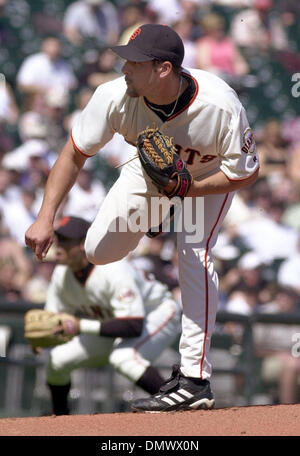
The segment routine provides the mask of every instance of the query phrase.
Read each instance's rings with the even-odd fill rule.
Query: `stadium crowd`
[[[214,252],[220,283],[220,309],[248,315],[254,312],[299,312],[300,304],[300,121],[299,99],[292,95],[292,76],[299,68],[300,36],[299,29],[300,3],[296,0],[80,0],[76,1],[62,0],[34,2],[29,0],[0,0],[0,292],[0,299],[11,301],[24,300],[37,303],[44,303],[49,281],[55,264],[50,252],[45,262],[38,262],[24,243],[24,233],[35,218],[39,209],[47,176],[71,130],[75,118],[87,103],[97,86],[121,75],[122,64],[109,49],[110,45],[126,43],[135,29],[142,23],[164,23],[173,27],[183,39],[185,46],[184,66],[198,68],[215,73],[226,80],[238,93],[248,112],[260,155],[261,165],[260,177],[254,186],[241,190],[236,196],[226,219]],[[93,220],[102,201],[120,171],[115,167],[125,161],[132,148],[118,134],[85,165],[68,197],[61,206],[57,216],[79,214],[88,220]],[[172,290],[176,298],[180,299],[174,234],[167,233],[154,239],[146,238],[132,255],[132,261],[152,273]],[[291,377],[285,378],[280,397],[283,402],[296,402],[295,380],[300,369],[300,360],[290,354],[290,336],[281,336],[280,343],[265,347],[266,338],[258,327],[258,355],[278,358]],[[221,330],[238,333],[237,327],[225,327]]]

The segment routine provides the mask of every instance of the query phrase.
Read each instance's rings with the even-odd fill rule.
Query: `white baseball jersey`
[[[87,279],[83,284],[78,281],[69,267],[62,265],[57,265],[53,273],[49,289],[45,308],[50,311],[57,312],[65,311],[86,318],[97,319],[103,322],[118,319],[144,318],[143,330],[140,336],[126,338],[84,334],[74,337],[70,342],[54,347],[51,351],[49,362],[47,368],[47,382],[54,385],[64,385],[69,382],[71,373],[74,369],[88,367],[99,367],[109,363],[119,372],[135,383],[143,375],[147,368],[180,334],[180,327],[181,309],[179,304],[174,301],[166,286],[157,281],[144,277],[142,272],[136,270],[126,259],[112,264],[95,266],[91,271]]]
[[[47,294],[46,310],[56,312],[64,311],[86,317],[96,318],[102,321],[114,318],[138,317],[142,318],[154,309],[165,299],[172,299],[171,294],[168,290],[166,285],[147,277],[140,271],[133,267],[126,259],[105,265],[98,265],[93,267],[84,285],[77,280],[69,267],[64,265],[57,265],[54,270]]]
[[[115,80],[99,87],[75,123],[72,132],[73,147],[85,156],[93,156],[117,132],[123,135],[126,141],[136,146],[137,135],[147,127],[157,126],[165,135],[172,136],[180,156],[186,161],[189,170],[196,180],[200,180],[221,171],[231,180],[243,180],[255,173],[259,166],[256,148],[244,109],[234,91],[218,77],[207,72],[199,70],[184,70],[183,76],[193,82],[195,90],[190,100],[171,116],[164,121],[153,111],[144,97],[129,97],[126,93],[127,86],[124,77]],[[185,225],[177,235],[179,278],[183,306],[182,327],[182,334],[180,343],[181,371],[185,376],[207,378],[211,376],[212,368],[209,358],[210,340],[214,328],[218,302],[218,278],[214,268],[211,250],[215,245],[221,224],[230,206],[233,196],[233,192],[225,194],[208,194],[203,197],[203,211],[200,216],[204,226],[202,240],[187,241],[189,230]],[[119,260],[135,249],[147,229],[158,224],[149,223],[149,211],[153,216],[152,203],[160,197],[159,191],[144,171],[139,160],[135,159],[123,167],[120,176],[110,190],[88,232],[85,244],[86,253],[91,263],[104,264]],[[130,228],[131,214],[136,212],[140,220],[146,220],[146,230],[142,229],[136,231]],[[127,220],[129,229],[124,231],[112,229],[116,220]],[[193,214],[195,205],[184,211],[186,219]],[[192,198],[192,203],[198,203],[197,198]],[[162,215],[168,214],[168,209]]]
[[[164,133],[173,138],[180,156],[186,161],[189,170],[196,179],[213,174],[221,169],[229,179],[236,180],[245,178],[255,172],[258,167],[258,160],[254,141],[244,109],[234,91],[220,78],[210,73],[200,70],[185,70],[184,74],[193,79],[196,86],[196,91],[193,98],[186,107],[163,122],[147,105],[147,100],[143,97],[129,97],[126,93],[127,88],[124,76],[98,87],[89,103],[77,120],[72,130],[72,138],[75,147],[84,154],[90,156],[95,154],[111,139],[115,132],[122,134],[127,141],[135,146],[138,134],[148,126],[156,126]]]

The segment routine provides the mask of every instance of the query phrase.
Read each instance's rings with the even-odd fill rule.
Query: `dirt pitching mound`
[[[195,411],[152,414],[128,413],[99,414],[91,415],[35,417],[21,418],[8,418],[0,419],[0,436],[300,436],[300,405],[290,405],[238,407],[205,411]]]

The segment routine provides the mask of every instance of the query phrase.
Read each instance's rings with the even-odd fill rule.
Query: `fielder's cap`
[[[156,24],[144,24],[137,28],[131,36],[127,44],[111,47],[112,50],[123,59],[135,62],[144,62],[157,59],[165,61],[169,61],[175,66],[181,66],[184,56],[184,46],[180,37],[173,29],[166,25]]]
[[[78,217],[72,216],[66,216],[59,220],[58,224],[55,229],[55,234],[64,238],[78,240],[84,239],[90,226],[90,222]]]

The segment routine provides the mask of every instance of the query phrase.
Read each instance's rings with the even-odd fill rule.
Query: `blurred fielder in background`
[[[71,385],[71,372],[77,368],[105,366],[109,363],[120,373],[150,394],[156,393],[164,380],[157,369],[150,364],[180,335],[181,308],[172,297],[166,286],[154,280],[133,268],[126,259],[107,265],[93,265],[87,261],[84,249],[85,237],[90,224],[82,218],[74,217],[63,217],[55,231],[56,237],[56,253],[57,265],[54,270],[48,293],[45,309],[52,312],[66,312],[71,315],[81,316],[64,321],[61,328],[57,328],[60,334],[73,337],[70,341],[51,349],[47,371],[47,383],[50,388],[54,414],[58,415],[69,414],[68,395]]]

